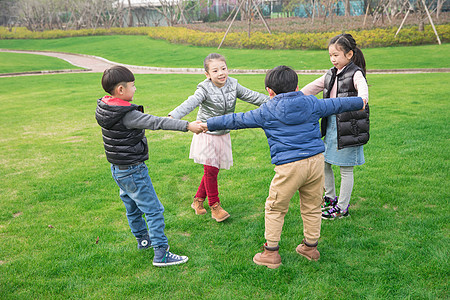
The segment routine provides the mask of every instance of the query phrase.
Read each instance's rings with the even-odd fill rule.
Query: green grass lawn
[[[229,68],[234,69],[270,69],[278,65],[288,65],[297,70],[318,69],[328,69],[332,66],[329,60],[329,55],[327,51],[323,50],[306,51],[302,50],[261,50],[247,49],[207,48],[173,44],[160,40],[153,40],[145,36],[94,36],[44,40],[40,39],[30,40],[0,40],[0,48],[9,49],[58,51],[94,55],[103,57],[109,60],[125,64],[164,67],[178,67],[201,68],[203,64],[203,60],[210,52],[218,52],[226,56]],[[450,68],[450,59],[448,55],[450,51],[450,43],[441,45],[432,45],[405,47],[373,48],[363,50],[367,63],[367,69],[430,68]]]
[[[82,69],[62,60],[57,58],[40,55],[0,52],[0,73],[14,73],[36,71],[50,71],[59,70],[78,69]]]
[[[366,164],[355,169],[355,187],[352,196],[349,219],[323,222],[319,249],[322,256],[319,262],[310,262],[296,254],[295,248],[302,240],[302,228],[297,195],[293,199],[285,221],[280,248],[283,264],[279,269],[273,270],[253,264],[252,258],[264,241],[264,203],[274,171],[264,133],[257,129],[231,132],[235,165],[219,174],[220,201],[232,217],[222,224],[212,220],[209,212],[203,216],[195,215],[189,205],[202,176],[202,167],[187,159],[192,134],[167,131],[147,131],[150,147],[149,170],[155,189],[165,207],[166,231],[173,252],[190,256],[186,265],[160,269],[152,266],[153,251],[138,251],[128,226],[124,208],[104,154],[100,130],[94,118],[96,99],[104,95],[100,85],[101,74],[66,74],[8,78],[0,78],[0,85],[7,88],[0,97],[0,183],[0,287],[2,299],[137,299],[144,298],[167,299],[362,299],[448,299],[449,244],[448,199],[449,166],[448,85],[450,73],[437,74],[389,75],[369,75],[371,112],[371,139],[365,147]],[[204,79],[203,75],[137,75],[135,102],[144,105],[147,113],[164,116],[194,92],[197,83]],[[244,86],[263,92],[263,75],[235,76]],[[239,100],[237,111],[249,111],[254,107]],[[318,76],[299,76],[302,85]],[[194,120],[194,112],[185,119]]]

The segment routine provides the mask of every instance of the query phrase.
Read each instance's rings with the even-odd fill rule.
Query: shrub
[[[328,40],[341,32],[307,33],[297,32],[288,34],[284,33],[271,34],[260,32],[252,32],[250,39],[245,32],[233,32],[228,34],[223,44],[223,47],[257,49],[326,49]],[[395,36],[396,28],[366,30],[356,31],[346,31],[355,37],[361,47],[366,48],[407,45],[435,44],[437,41],[431,26],[426,26],[424,32],[419,32],[417,27],[403,28],[397,36]],[[150,38],[167,40],[173,43],[179,43],[200,46],[215,47],[219,45],[224,35],[224,32],[211,32],[207,33],[181,27],[164,28],[158,27],[150,29],[149,34]],[[438,25],[437,29],[441,42],[445,43],[450,41],[450,24]]]
[[[224,32],[204,32],[183,27],[138,27],[99,29],[65,30],[52,30],[40,32],[33,32],[21,27],[14,28],[10,30],[4,27],[0,27],[0,39],[51,39],[68,37],[117,34],[124,35],[147,35],[151,38],[167,40],[172,43],[187,44],[197,46],[217,47],[224,36]],[[232,32],[228,34],[222,47],[257,49],[326,49],[329,38],[341,33],[337,32],[307,33],[300,32],[288,33],[277,33],[271,34],[260,32],[252,32],[250,39],[246,32]],[[404,45],[436,44],[436,37],[431,26],[426,26],[424,32],[419,32],[417,26],[404,28],[395,36],[397,28],[381,28],[369,30],[351,31],[346,31],[353,35],[358,42],[360,47],[365,48],[382,47]],[[450,24],[436,25],[441,42],[446,43],[450,41]]]

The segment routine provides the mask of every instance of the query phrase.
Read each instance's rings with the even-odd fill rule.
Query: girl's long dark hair
[[[329,43],[328,47],[331,45],[337,45],[343,50],[345,54],[352,50],[353,52],[352,61],[364,71],[364,75],[366,72],[366,64],[364,56],[362,52],[357,46],[355,39],[349,34],[341,34],[332,38]]]

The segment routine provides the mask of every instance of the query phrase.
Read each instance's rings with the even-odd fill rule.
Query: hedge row
[[[143,27],[96,29],[68,30],[54,30],[39,32],[33,32],[23,28],[14,28],[10,30],[4,27],[0,27],[0,39],[47,39],[82,36],[105,35],[117,34],[130,35],[147,35],[154,39],[162,39],[174,43],[186,44],[199,46],[218,47],[225,33],[218,32],[214,33],[197,31],[181,27]],[[308,33],[297,32],[289,34],[283,33],[270,34],[259,32],[252,33],[249,39],[246,32],[233,32],[228,34],[222,47],[257,49],[326,49],[328,40],[341,32]],[[402,45],[411,45],[434,44],[438,42],[431,26],[426,26],[423,32],[418,31],[417,27],[403,28],[395,38],[397,28],[364,30],[360,31],[347,31],[358,41],[358,45],[363,48],[395,46]],[[436,26],[441,42],[447,44],[450,40],[450,24]]]
[[[147,35],[149,32],[149,27],[139,27],[117,28],[112,28],[106,29],[102,28],[96,29],[65,30],[30,31],[24,27],[17,27],[9,29],[5,27],[0,27],[0,39],[52,39],[70,37],[92,36],[109,35],[119,34],[122,35]]]
[[[271,35],[267,33],[257,32],[252,33],[249,39],[246,32],[234,32],[228,34],[223,44],[223,47],[255,49],[326,49],[328,41],[334,36],[343,32],[305,33],[298,32],[289,34],[285,33],[277,33]],[[409,45],[436,44],[437,40],[433,30],[431,26],[426,26],[423,32],[418,31],[417,27],[403,28],[397,36],[394,36],[398,28],[365,30],[361,31],[348,31],[346,32],[352,34],[360,47],[364,48]],[[179,43],[200,46],[218,47],[225,33],[207,33],[179,27],[159,28],[149,28],[149,37],[156,39],[162,39],[167,40],[173,43]],[[436,26],[439,37],[442,43],[446,43],[450,41],[450,24]]]

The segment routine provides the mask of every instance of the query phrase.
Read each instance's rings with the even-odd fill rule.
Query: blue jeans
[[[154,247],[168,245],[168,240],[164,233],[165,226],[163,213],[164,208],[157,196],[148,173],[148,169],[145,163],[140,163],[142,164],[130,166],[125,170],[120,170],[117,165],[111,165],[111,171],[113,177],[120,189],[120,196],[126,208],[126,213],[129,225],[134,236],[137,237],[144,235],[148,232],[150,237],[151,245]],[[143,217],[144,214],[147,224]]]

